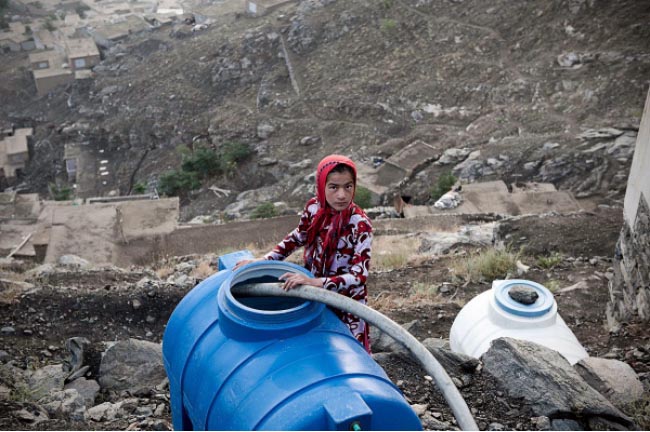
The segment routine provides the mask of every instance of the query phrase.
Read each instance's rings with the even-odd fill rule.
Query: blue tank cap
[[[499,307],[505,311],[521,317],[538,317],[543,315],[551,310],[555,302],[553,295],[547,288],[537,283],[526,280],[509,280],[496,287],[494,293],[496,302]],[[539,295],[534,303],[528,305],[517,302],[509,296],[509,290],[518,285],[523,285],[534,290]]]

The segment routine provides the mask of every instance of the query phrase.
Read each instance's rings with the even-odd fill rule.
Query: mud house
[[[257,16],[263,16],[284,5],[292,2],[295,0],[246,0],[246,12],[252,15]]]
[[[28,144],[28,140],[32,135],[34,131],[30,128],[25,128],[13,129],[11,129],[8,136],[4,136],[0,142],[0,177],[12,178],[17,177],[21,170],[25,169],[25,165],[29,158]]]
[[[98,64],[101,60],[99,51],[95,42],[92,38],[80,38],[76,39],[66,39],[66,52],[68,59],[69,68],[74,71],[82,69],[88,69]]]
[[[9,28],[0,32],[0,52],[7,52],[11,51],[13,52],[34,50],[36,46],[35,42],[30,30],[23,24],[18,22],[13,22],[9,24]]]
[[[52,50],[46,51],[41,51],[30,53],[28,57],[30,65],[32,71],[43,69],[53,69],[60,68],[64,64],[64,60],[62,56],[57,52]]]
[[[53,89],[59,86],[70,82],[74,80],[74,75],[72,71],[68,69],[58,68],[48,68],[46,69],[42,69],[34,70],[33,73],[38,95],[41,96],[45,95]]]

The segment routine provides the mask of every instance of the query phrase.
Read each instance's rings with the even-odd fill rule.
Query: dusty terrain
[[[2,325],[15,327],[15,334],[0,336],[0,346],[19,367],[34,369],[47,364],[60,363],[71,356],[63,346],[67,337],[84,336],[94,344],[89,377],[97,377],[102,342],[134,337],[157,342],[161,341],[168,317],[187,290],[167,285],[138,287],[135,282],[146,276],[159,280],[152,270],[134,268],[128,271],[104,270],[83,270],[64,272],[34,281],[37,288],[5,300],[0,306]],[[611,209],[573,217],[555,216],[536,219],[534,228],[538,236],[530,239],[520,259],[532,268],[523,277],[546,285],[555,290],[560,314],[592,356],[615,358],[629,363],[639,375],[646,387],[650,384],[650,332],[645,324],[629,323],[618,333],[612,334],[606,329],[605,308],[608,296],[608,275],[611,271],[611,255],[602,252],[614,249],[621,221],[621,209]],[[475,295],[489,288],[489,283],[464,283],[455,279],[450,271],[461,258],[477,248],[470,246],[460,246],[448,255],[433,257],[421,256],[415,250],[407,263],[396,268],[374,269],[370,279],[371,305],[400,324],[407,324],[417,320],[410,330],[421,341],[429,337],[448,339],[450,326],[461,307]],[[492,428],[497,423],[508,429],[535,430],[529,409],[506,399],[490,377],[479,372],[462,393],[482,430]],[[415,361],[399,355],[381,363],[393,381],[398,384],[412,404],[426,404],[435,419],[453,425],[453,417],[444,400]],[[103,423],[72,423],[61,418],[33,425],[14,417],[17,407],[25,406],[17,402],[1,403],[1,429],[124,429],[130,425],[126,418]],[[577,220],[582,228],[563,231],[563,244],[553,244],[559,225],[566,217]],[[628,414],[635,417],[641,429],[647,429],[649,406],[632,407]],[[541,268],[537,258],[548,253],[538,251],[556,251],[563,257],[551,268]],[[186,257],[161,264],[156,273],[164,276],[164,269],[192,258]],[[518,225],[515,220],[508,228],[510,234],[525,233],[527,223]],[[565,292],[561,290],[584,280],[582,288]],[[99,399],[109,401],[116,396],[101,392]],[[594,237],[602,240],[593,247],[586,247]],[[136,298],[143,306],[134,308]],[[381,246],[381,236],[377,236],[377,244]],[[443,282],[452,283],[442,289]]]
[[[186,221],[197,215],[218,215],[244,191],[273,186],[258,197],[258,201],[285,202],[293,209],[299,209],[308,193],[305,180],[321,156],[333,152],[348,154],[361,164],[373,165],[419,138],[441,153],[452,148],[481,152],[470,166],[425,164],[401,184],[390,187],[385,198],[390,202],[394,193],[412,197],[415,204],[428,203],[430,187],[441,174],[451,170],[464,181],[501,179],[507,182],[530,180],[552,182],[556,187],[612,205],[622,198],[631,159],[629,145],[615,150],[598,146],[598,139],[580,137],[585,131],[612,127],[633,137],[640,120],[650,66],[648,22],[650,11],[645,2],[622,0],[606,1],[500,2],[426,0],[348,1],[310,0],[291,4],[267,16],[255,18],[215,7],[210,28],[194,34],[183,22],[135,35],[106,50],[91,82],[78,83],[37,100],[23,54],[6,54],[0,67],[2,104],[0,113],[5,121],[35,128],[34,152],[20,188],[46,194],[48,182],[66,183],[62,157],[64,144],[77,145],[93,156],[101,149],[111,175],[103,178],[105,185],[92,181],[77,186],[87,195],[103,195],[112,190],[127,195],[137,182],[154,185],[163,172],[180,167],[179,147],[220,149],[226,142],[238,142],[251,148],[254,154],[233,173],[206,179],[199,190],[183,195],[182,218]],[[292,85],[282,47],[284,42],[297,86]],[[210,185],[233,191],[229,196],[215,196]]]

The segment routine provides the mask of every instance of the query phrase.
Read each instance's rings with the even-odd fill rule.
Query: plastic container
[[[458,352],[478,358],[488,350],[492,341],[502,337],[507,337],[531,341],[557,351],[573,365],[582,359],[588,357],[587,352],[557,312],[557,304],[551,292],[543,286],[534,282],[525,280],[497,280],[493,282],[492,289],[479,294],[464,306],[458,314],[450,330],[450,344],[453,351]],[[522,286],[533,289],[539,295],[534,303],[527,305],[514,300],[510,297],[509,291],[516,286]]]
[[[274,261],[253,262],[233,272],[228,268],[218,272],[194,288],[179,304],[170,318],[163,340],[163,357],[169,379],[173,425],[176,430],[422,430],[420,421],[399,390],[389,379],[381,368],[351,335],[347,327],[323,304],[296,299],[277,297],[235,298],[230,288],[242,282],[271,282],[287,271],[309,273],[303,268],[290,263]],[[226,268],[236,260],[223,259]]]

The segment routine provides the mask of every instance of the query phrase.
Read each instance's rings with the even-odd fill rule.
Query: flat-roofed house
[[[101,59],[99,51],[95,42],[92,38],[79,38],[77,39],[67,39],[66,44],[66,51],[70,69],[72,70],[87,69],[91,68],[99,63]]]
[[[53,89],[59,86],[70,82],[74,80],[74,72],[68,69],[56,68],[50,68],[46,69],[42,69],[34,70],[33,73],[38,95],[41,96],[45,95]]]
[[[2,31],[0,31],[0,52],[9,52],[7,51],[17,52],[23,50],[27,51],[35,49],[36,47],[34,40],[31,34],[27,34],[26,27],[21,23],[13,22],[9,24],[9,28]]]
[[[296,0],[246,0],[246,12],[252,15],[258,16],[262,16],[268,14],[273,10],[282,6],[286,4],[294,2]]]
[[[60,53],[52,50],[46,51],[41,51],[30,53],[28,56],[31,70],[35,70],[53,68],[61,68],[61,66],[64,62],[64,60]]]
[[[0,142],[0,175],[9,178],[16,177],[19,171],[24,169],[25,165],[29,158],[28,143],[28,138],[33,134],[33,129],[29,128],[23,128],[14,130],[13,135],[4,137]]]

